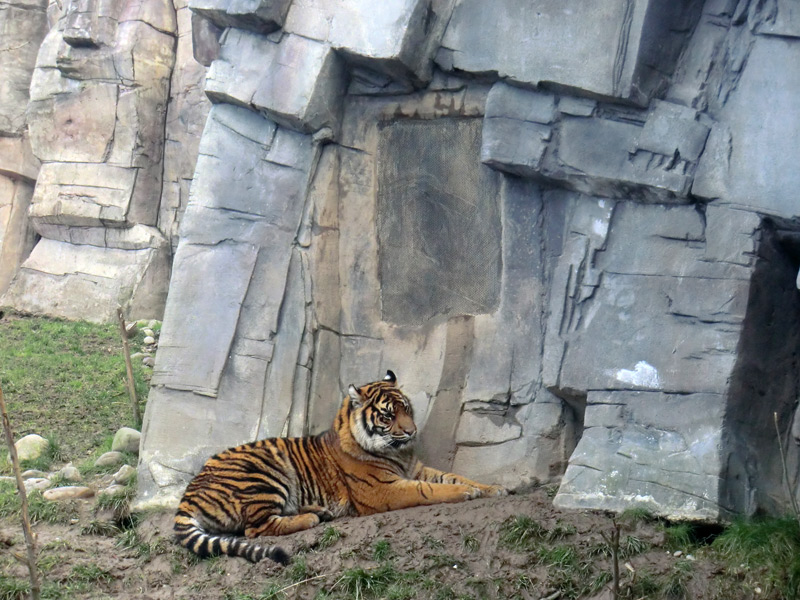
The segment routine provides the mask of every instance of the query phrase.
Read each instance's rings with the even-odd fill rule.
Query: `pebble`
[[[91,488],[82,486],[65,486],[46,490],[43,494],[43,496],[46,500],[55,501],[84,498],[88,498],[93,496],[94,492]]]
[[[153,319],[148,322],[148,328],[152,329],[156,328],[159,324],[160,322],[157,320]]]
[[[25,470],[21,475],[23,479],[38,478],[49,478],[50,474],[42,471],[33,469]]]
[[[126,335],[128,339],[132,338],[137,334],[138,326],[136,322],[131,322],[126,325]]]
[[[129,465],[124,465],[114,474],[113,479],[116,483],[120,484],[124,484],[131,480],[131,478],[135,476],[137,472],[135,468]]]
[[[682,556],[683,552],[684,551],[678,550],[673,553],[674,558],[675,557],[679,557]]]
[[[112,450],[116,451],[138,453],[141,434],[137,430],[127,427],[123,427],[116,432],[112,444]]]
[[[144,336],[147,337],[155,338],[155,336],[154,331],[150,328],[144,328],[143,331]]]
[[[142,364],[147,367],[153,367],[155,363],[155,359],[151,356],[147,356],[142,360]]]
[[[155,344],[155,338],[152,336],[146,336],[142,342],[146,345],[151,345]]]
[[[130,355],[132,360],[136,360],[141,359],[147,356],[148,355],[143,352],[136,352]]]
[[[94,466],[99,467],[114,466],[122,462],[124,458],[123,454],[118,451],[111,451],[103,454],[95,461]]]

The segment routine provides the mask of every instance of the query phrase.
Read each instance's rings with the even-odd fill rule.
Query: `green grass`
[[[500,544],[507,548],[518,551],[528,551],[535,550],[543,540],[547,540],[548,530],[530,517],[523,515],[519,515],[505,520],[500,527]]]
[[[52,502],[44,499],[40,491],[33,491],[27,494],[30,522],[34,524],[41,522],[67,524],[76,514],[74,503],[66,502]],[[19,495],[15,484],[6,482],[0,482],[0,518],[15,517],[20,514],[21,508]]]
[[[373,547],[373,560],[377,562],[383,562],[387,560],[393,556],[393,551],[390,542],[384,539],[376,542]]]
[[[11,424],[17,438],[35,432],[57,442],[60,459],[79,461],[122,426],[133,426],[126,384],[126,374],[121,341],[116,325],[101,325],[37,317],[24,317],[11,312],[0,321],[0,381],[8,408]],[[149,374],[139,361],[134,361],[134,373],[138,398],[142,401],[146,398]],[[1,453],[0,472],[11,473],[4,453]],[[132,353],[141,347],[141,333],[131,343]]]
[[[0,600],[22,600],[28,598],[30,587],[30,581],[8,576],[0,573]]]
[[[800,525],[794,517],[777,518],[741,519],[734,522],[716,538],[711,547],[727,562],[729,572],[740,572],[745,579],[746,586],[753,590],[756,585],[762,588],[762,598],[773,598],[779,600],[788,600],[800,597]]]
[[[323,531],[316,545],[316,549],[322,550],[326,549],[335,544],[342,536],[341,532],[334,527],[329,525]]]
[[[401,580],[401,576],[391,564],[385,563],[376,569],[365,569],[358,567],[346,570],[339,579],[335,587],[340,587],[347,596],[355,599],[364,598],[377,598],[384,594],[392,584],[398,584]]]

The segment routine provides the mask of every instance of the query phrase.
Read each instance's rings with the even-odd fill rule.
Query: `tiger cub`
[[[343,516],[366,515],[421,505],[458,502],[480,497],[506,495],[505,488],[479,484],[463,477],[424,466],[415,456],[412,448],[417,432],[409,399],[400,391],[394,372],[388,371],[384,379],[358,388],[351,385],[329,431],[313,437],[266,439],[232,448],[212,457],[188,486],[175,516],[174,527],[178,543],[202,557],[226,554],[257,562],[266,557],[286,565],[289,557],[281,547],[263,545],[246,539],[262,536],[287,534],[311,528],[324,521]]]

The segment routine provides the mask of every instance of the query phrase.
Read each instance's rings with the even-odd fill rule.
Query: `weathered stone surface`
[[[230,27],[262,33],[268,33],[274,31],[282,26],[292,0],[189,0],[188,6],[194,12],[208,19],[221,28]]]
[[[170,100],[167,109],[163,157],[163,174],[158,223],[159,228],[169,240],[174,254],[178,241],[178,228],[188,202],[190,182],[194,172],[200,140],[210,106],[210,102],[203,91],[206,71],[202,64],[211,64],[196,61],[193,55],[194,18],[186,4],[188,0],[175,0],[178,36],[175,54],[175,64],[170,83]],[[209,22],[204,19],[198,19],[205,24]]]
[[[345,77],[342,62],[328,44],[296,35],[285,35],[278,42],[257,34],[230,29],[224,38],[220,56],[211,66],[206,83],[206,94],[216,102],[229,102],[255,107],[280,124],[308,133],[326,127],[337,128],[342,95],[344,91]]]
[[[308,38],[326,42],[358,64],[368,65],[370,69],[382,72],[397,80],[409,80],[415,83],[430,80],[432,58],[452,9],[452,0],[390,0],[376,4],[368,0],[349,0],[342,2],[335,0],[303,0],[293,2],[286,19],[285,30]],[[353,27],[353,23],[370,22],[370,27]]]
[[[494,200],[498,183],[496,175],[478,162],[479,120],[450,120],[432,122],[423,120],[402,121],[383,128],[379,151],[379,190],[377,223],[380,248],[381,303],[383,320],[398,324],[420,324],[430,319],[451,314],[476,314],[492,312],[498,304],[502,261],[500,250],[500,208]],[[441,149],[450,147],[472,148],[472,160],[458,160]],[[437,183],[445,178],[453,182],[449,189],[441,189]]]
[[[33,186],[26,181],[19,179],[13,179],[0,175],[0,295],[7,289],[10,282],[21,264],[30,253],[35,243],[35,232],[28,219],[27,214],[33,192]]]
[[[631,506],[643,508],[655,514],[666,514],[683,519],[716,519],[727,513],[722,501],[722,483],[728,457],[723,452],[721,424],[725,415],[725,398],[718,394],[671,395],[654,392],[591,392],[588,396],[582,437],[572,456],[555,501],[557,506],[567,508],[600,508],[617,512]]]
[[[518,423],[505,421],[490,414],[481,414],[466,410],[461,416],[455,439],[456,443],[462,445],[477,445],[498,444],[519,438],[522,433],[522,427]]]
[[[566,390],[637,389],[723,393],[733,368],[749,286],[748,267],[706,262],[702,243],[703,219],[692,207],[665,208],[619,203],[605,224],[589,218],[597,203],[583,198],[576,204],[569,243],[575,250],[564,253],[558,270],[568,277],[565,296],[552,296],[545,355],[545,386]],[[594,251],[585,242],[598,229],[607,234]],[[589,271],[582,278],[577,266],[588,261],[598,269],[593,276]],[[636,331],[634,336],[619,337],[612,332],[624,330]],[[567,341],[561,354],[556,338]],[[634,240],[649,240],[644,245]]]
[[[141,435],[139,431],[128,427],[122,427],[115,434],[112,443],[112,451],[137,453],[138,455]]]
[[[29,86],[38,48],[48,29],[46,14],[47,0],[33,0],[13,1],[4,0],[0,5],[0,132],[4,135],[21,135],[25,126],[25,111],[29,96]]]
[[[582,90],[591,94],[624,99],[643,104],[661,87],[672,70],[688,31],[699,16],[700,2],[677,2],[666,4],[644,0],[633,2],[618,0],[590,8],[578,0],[538,0],[534,3],[506,0],[489,4],[478,0],[469,0],[458,4],[445,32],[437,62],[445,71],[454,69],[482,73],[491,72],[518,82],[534,85],[545,83]]]
[[[482,161],[491,167],[516,175],[548,180],[585,193],[651,202],[687,202],[693,174],[709,133],[709,125],[699,122],[698,111],[658,100],[651,111],[606,111],[602,117],[585,118],[594,112],[594,104],[566,103],[562,112],[563,99],[548,93],[529,91],[499,83],[493,86],[487,99],[481,154]]]
[[[141,313],[136,316],[161,316],[170,266],[162,234],[145,228],[157,226],[163,167],[164,123],[171,71],[174,63],[175,9],[167,0],[130,1],[53,5],[51,29],[41,45],[30,87],[30,101],[27,111],[32,151],[45,164],[38,177],[30,209],[31,220],[44,240],[20,269],[7,297],[21,308],[63,316],[108,319],[119,303]],[[83,271],[70,271],[70,264],[80,266],[100,263]],[[101,230],[115,226],[122,230],[111,234]],[[62,255],[67,263],[47,264]],[[141,251],[121,254],[114,249]]]
[[[696,182],[691,191],[702,198],[719,198],[721,202],[733,204],[785,217],[796,217],[799,213],[794,191],[800,186],[800,173],[793,167],[799,159],[796,141],[800,134],[799,97],[795,92],[800,86],[800,75],[797,70],[786,67],[800,61],[800,46],[788,40],[774,37],[756,37],[735,89],[730,94],[730,98],[714,117],[722,124],[713,128],[709,141],[710,149],[701,156]],[[767,111],[752,111],[753,103],[762,103],[768,96],[771,109]]]
[[[15,446],[19,460],[35,460],[40,457],[46,452],[49,446],[48,440],[36,434],[28,434],[15,442]]]
[[[166,291],[162,285],[168,271],[167,254],[165,250],[146,249],[140,250],[125,250],[76,245],[42,238],[37,244],[12,281],[1,302],[23,310],[76,319],[80,318],[98,322],[109,321],[116,318],[116,306],[123,305],[127,314],[160,316]]]
[[[102,226],[106,223],[123,224],[127,222],[127,216],[136,179],[136,172],[127,168],[87,163],[52,162],[42,166],[32,202],[30,216],[34,224],[41,223],[74,226]]]

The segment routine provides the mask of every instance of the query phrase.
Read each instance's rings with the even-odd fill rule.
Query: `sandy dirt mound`
[[[294,556],[292,564],[285,568],[269,561],[256,564],[226,557],[200,561],[171,541],[172,514],[143,515],[134,529],[100,531],[91,514],[81,514],[69,525],[37,524],[45,598],[137,598],[157,600],[179,598],[246,600],[277,598],[386,598],[392,600],[427,598],[435,600],[495,598],[539,599],[608,598],[612,571],[609,548],[601,533],[610,534],[614,527],[609,515],[555,510],[546,489],[537,489],[530,493],[452,505],[421,507],[366,517],[341,519],[298,534],[264,540],[281,545]],[[658,523],[634,524],[621,534],[621,579],[625,598],[726,598],[709,585],[718,566],[708,562],[675,555]],[[6,519],[0,529],[0,563],[7,577],[25,578],[26,570],[8,557],[13,553],[24,554],[23,540],[14,522]]]

